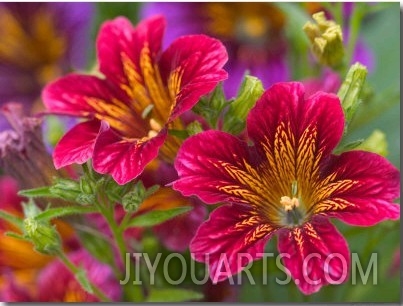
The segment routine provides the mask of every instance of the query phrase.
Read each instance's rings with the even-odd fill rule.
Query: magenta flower
[[[212,91],[219,81],[225,80],[227,74],[222,68],[227,59],[226,50],[219,41],[203,35],[184,36],[177,39],[163,53],[161,49],[165,20],[159,16],[142,21],[134,28],[127,19],[121,17],[103,24],[97,40],[97,53],[100,71],[105,77],[74,74],[66,76],[47,86],[43,94],[44,101],[50,112],[87,118],[88,120],[75,126],[61,139],[54,151],[54,161],[56,169],[74,163],[83,163],[89,159],[93,158],[93,167],[97,172],[110,174],[119,184],[123,184],[137,177],[148,163],[156,157],[167,136],[167,130],[178,125],[177,118],[196,104],[201,96]]]
[[[195,260],[208,262],[211,279],[220,281],[240,271],[251,261],[262,258],[265,244],[276,233],[278,237],[278,250],[284,255],[283,263],[301,291],[306,294],[314,293],[328,283],[342,283],[346,278],[349,270],[350,258],[347,242],[327,218],[335,217],[351,225],[370,226],[387,219],[399,219],[400,206],[391,202],[400,196],[399,171],[380,155],[362,151],[350,151],[337,156],[331,153],[341,139],[345,123],[342,109],[337,95],[319,92],[305,99],[303,86],[299,83],[280,83],[274,85],[261,96],[247,118],[247,130],[252,146],[227,133],[216,131],[209,131],[198,134],[185,141],[179,152],[175,165],[180,178],[172,185],[185,196],[196,195],[207,203],[223,202],[228,203],[213,211],[209,220],[202,224],[191,243],[190,248]],[[330,261],[329,256],[336,256]]]
[[[73,68],[84,68],[86,61],[93,7],[93,3],[0,3],[0,78],[1,82],[0,91],[0,105],[7,102],[17,102],[24,103],[28,115],[44,106],[39,101],[41,90],[46,83],[67,72]],[[6,121],[0,117],[0,131],[7,127]]]
[[[229,73],[228,81],[224,82],[224,89],[228,98],[235,97],[246,72],[261,79],[266,88],[276,82],[289,80],[289,71],[286,59],[287,50],[284,28],[286,16],[275,5],[267,3],[232,3],[216,2],[192,3],[178,2],[174,3],[162,2],[147,2],[141,8],[141,15],[146,17],[157,13],[162,14],[167,18],[168,31],[165,42],[169,42],[181,35],[203,33],[220,39],[225,45],[229,54],[229,60],[225,68]]]
[[[43,302],[100,302],[97,297],[85,291],[78,282],[75,277],[60,260],[55,260],[40,272],[37,282],[38,288],[38,297],[33,300]],[[107,297],[113,301],[119,301],[122,293],[122,289],[115,277],[111,268],[105,264],[99,262],[95,259],[85,250],[79,250],[69,254],[68,257],[76,266],[80,266],[86,271],[88,279],[104,293]]]

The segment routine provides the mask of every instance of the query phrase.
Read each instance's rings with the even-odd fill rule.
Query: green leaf
[[[185,139],[189,137],[189,135],[187,131],[185,130],[179,130],[171,129],[168,131],[169,135],[170,135],[174,136],[180,139]]]
[[[364,142],[364,139],[360,139],[358,140],[357,140],[350,142],[346,144],[342,144],[334,150],[334,154],[338,154],[337,155],[342,153],[345,152],[352,150],[356,148]]]
[[[186,301],[199,300],[203,298],[204,297],[202,293],[190,290],[182,289],[152,289],[147,299],[146,298],[146,302],[182,302]]]
[[[84,290],[91,294],[93,294],[94,293],[92,288],[91,285],[90,281],[89,281],[85,270],[81,268],[80,267],[78,271],[75,275],[75,276],[77,280]]]
[[[145,195],[145,199],[146,199],[158,191],[160,187],[160,185],[154,185],[152,186],[147,189],[146,188]]]
[[[14,232],[13,232],[8,231],[4,233],[4,235],[10,237],[21,240],[26,241],[30,241],[27,238],[22,235],[18,234]]]
[[[51,187],[47,186],[43,187],[42,187],[31,189],[22,190],[18,192],[18,195],[30,198],[45,197],[55,197],[55,196],[51,191]]]
[[[145,214],[136,217],[128,222],[128,227],[148,227],[157,225],[186,212],[190,211],[193,207],[179,207],[174,209],[166,210],[155,210]]]
[[[35,219],[39,221],[46,221],[59,217],[74,214],[81,214],[92,213],[97,212],[97,211],[96,207],[88,206],[66,206],[68,207],[63,207],[51,208],[44,211],[35,216]]]
[[[112,266],[115,259],[112,248],[110,246],[112,242],[99,231],[88,226],[84,224],[78,224],[74,226],[77,231],[79,240],[86,250],[90,252],[94,257],[100,261]]]
[[[23,228],[23,220],[3,210],[0,210],[0,219],[6,220],[8,222],[12,224],[18,228],[21,229]]]

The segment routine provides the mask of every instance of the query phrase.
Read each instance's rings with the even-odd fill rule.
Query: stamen
[[[158,132],[162,129],[162,127],[155,119],[151,118],[149,122],[150,124],[151,129]]]
[[[150,130],[148,133],[148,137],[151,138],[152,138],[158,135],[158,134],[159,133],[154,130]]]
[[[284,206],[284,210],[288,212],[289,211],[293,210],[295,207],[299,207],[299,202],[298,198],[294,197],[291,200],[291,198],[287,196],[283,196],[282,198],[281,196],[280,203]]]
[[[161,131],[162,127],[155,119],[151,118],[149,122],[150,126],[151,129],[148,132],[148,137],[151,138],[152,138],[158,135],[159,132]]]

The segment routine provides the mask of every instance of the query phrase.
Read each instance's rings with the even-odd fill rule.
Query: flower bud
[[[24,220],[24,228],[25,236],[33,243],[35,248],[38,252],[43,253],[49,255],[55,255],[61,248],[61,240],[59,235],[54,226],[51,225],[44,222],[38,221],[33,217],[29,217]]]
[[[303,29],[311,43],[313,52],[321,64],[335,68],[336,68],[342,64],[344,56],[344,51],[342,30],[340,26],[331,20],[327,20],[323,11],[312,15],[312,16],[316,23],[308,22],[304,25]]]
[[[68,201],[75,201],[76,197],[81,193],[80,188],[79,183],[73,180],[60,178],[56,178],[54,185],[50,186],[50,191],[52,195],[59,197]]]
[[[347,124],[350,122],[357,108],[360,103],[360,95],[366,79],[367,71],[366,67],[358,63],[351,66],[337,94],[341,101],[342,106],[345,114]]]
[[[262,83],[258,78],[251,76],[246,76],[241,86],[237,96],[230,106],[224,118],[224,131],[226,131],[235,134],[241,133],[244,129],[247,116],[250,110],[255,104],[258,99],[262,94],[264,90]]]
[[[145,190],[140,190],[136,189],[124,195],[122,199],[122,203],[121,203],[123,207],[126,212],[136,212],[143,201],[145,196]]]
[[[193,135],[197,134],[201,132],[203,132],[203,128],[200,122],[198,121],[194,121],[192,122],[186,126],[186,131],[187,131],[189,135]]]
[[[94,193],[90,183],[87,178],[83,176],[84,177],[80,177],[80,179],[79,183],[81,192],[83,192],[85,194],[92,194]]]

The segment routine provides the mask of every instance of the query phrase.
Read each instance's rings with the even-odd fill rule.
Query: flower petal
[[[300,83],[291,82],[287,83],[277,83],[265,92],[250,112],[247,119],[247,128],[249,136],[254,142],[261,155],[268,160],[269,177],[280,177],[282,182],[290,184],[294,181],[306,184],[313,181],[318,173],[320,164],[330,153],[340,140],[344,129],[344,117],[341,105],[336,95],[319,92],[305,100],[304,95],[304,86]],[[282,193],[289,192],[289,186],[282,187]]]
[[[353,151],[344,153],[339,156],[333,156],[323,174],[324,178],[321,184],[316,190],[318,202],[313,208],[313,213],[318,213],[338,218],[347,223],[353,225],[370,226],[387,219],[397,220],[400,216],[400,205],[392,203],[394,200],[400,197],[400,173],[387,159],[374,153],[361,151]]]
[[[117,183],[123,185],[140,175],[148,163],[157,157],[159,149],[162,145],[167,135],[166,129],[161,130],[159,134],[149,139],[123,139],[111,129],[106,127],[99,136],[95,145],[93,157],[93,166],[96,171],[103,174],[109,173]]]
[[[178,116],[191,108],[199,101],[200,97],[212,91],[219,82],[227,78],[227,74],[222,68],[228,59],[226,49],[220,41],[204,35],[190,35],[177,38],[162,55],[159,65],[161,70],[162,79],[168,79],[168,89],[172,96],[176,101],[170,115],[170,122]]]
[[[319,291],[322,286],[329,284],[339,284],[346,281],[350,267],[350,255],[347,243],[337,230],[326,218],[316,217],[310,222],[306,223],[301,227],[297,227],[290,230],[279,231],[278,248],[285,266],[298,287],[305,294],[311,294]]]
[[[198,261],[208,263],[210,277],[214,283],[218,281],[222,281],[239,272],[252,261],[257,259],[262,258],[265,244],[275,231],[275,229],[261,220],[254,210],[242,205],[225,205],[218,208],[212,212],[209,219],[201,225],[190,245],[190,250],[193,258]]]
[[[17,180],[16,180],[10,176],[1,175],[0,178],[0,192],[1,196],[0,201],[0,209],[13,213],[21,209],[21,203],[24,199],[18,195],[19,188]],[[3,220],[0,220],[0,230],[1,226]]]
[[[94,118],[107,121],[111,127],[122,134],[134,137],[143,137],[148,131],[145,122],[140,113],[136,112],[127,95],[107,80],[100,79],[94,76],[70,74],[53,82],[46,87],[43,93],[44,102],[51,113],[56,113],[90,118]]]
[[[174,189],[179,190],[184,196],[196,195],[203,201],[210,204],[222,201],[233,203],[237,203],[248,204],[252,203],[257,204],[263,201],[260,197],[261,191],[265,186],[256,170],[252,166],[252,161],[247,144],[234,136],[220,131],[207,131],[191,137],[186,140],[179,151],[175,163],[175,167],[178,172],[179,179],[173,183]]]
[[[96,139],[99,133],[101,125],[98,120],[91,120],[78,124],[66,133],[57,144],[53,153],[53,159],[56,169],[75,163],[82,164],[92,157]]]
[[[49,111],[53,113],[62,114],[85,117],[91,117],[95,114],[105,112],[108,107],[99,109],[98,105],[104,106],[113,105],[115,101],[119,99],[124,101],[125,97],[110,84],[106,81],[94,76],[74,74],[69,74],[47,85],[44,89],[42,96],[45,105]]]
[[[147,45],[154,60],[156,56],[160,54],[162,39],[165,28],[165,19],[161,16],[154,16],[139,23],[137,27],[133,27],[130,21],[123,17],[118,17],[111,21],[104,23],[97,39],[97,47],[98,57],[100,64],[100,71],[110,80],[116,84],[123,84],[129,87],[132,75],[127,74],[126,60],[130,61],[134,67],[136,72],[139,73],[140,65],[140,57],[143,47]]]

